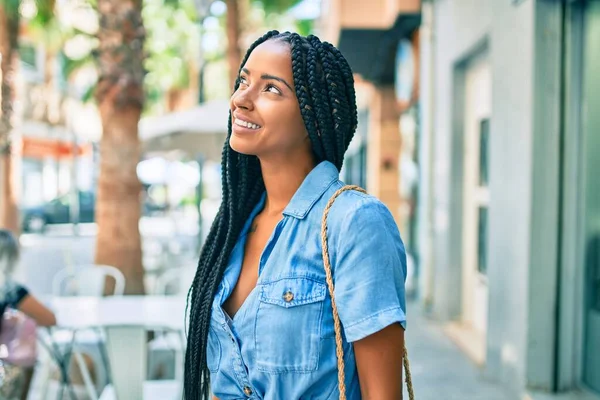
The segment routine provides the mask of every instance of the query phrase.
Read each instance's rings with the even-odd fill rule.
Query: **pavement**
[[[511,396],[498,384],[491,382],[484,377],[483,373],[449,338],[443,331],[442,325],[427,318],[422,311],[421,307],[416,301],[410,301],[407,306],[407,328],[405,340],[409,357],[415,396],[416,400],[521,400]],[[404,399],[408,399],[406,393]]]

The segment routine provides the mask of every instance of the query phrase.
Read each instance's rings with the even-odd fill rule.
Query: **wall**
[[[488,0],[442,0],[435,2],[433,19],[435,40],[433,50],[435,62],[433,73],[434,96],[433,107],[434,111],[433,132],[433,174],[432,197],[434,236],[434,255],[433,274],[435,278],[433,292],[433,311],[440,319],[447,320],[455,318],[460,314],[460,255],[461,241],[456,232],[460,232],[460,216],[453,209],[460,208],[460,189],[452,186],[452,181],[460,181],[460,177],[453,178],[452,174],[460,173],[455,166],[463,162],[458,155],[452,155],[453,144],[454,120],[453,113],[459,111],[452,107],[456,102],[458,93],[454,90],[455,66],[459,64],[475,50],[487,36],[490,29],[491,18]]]
[[[434,110],[433,133],[434,137],[432,201],[434,222],[433,313],[443,320],[456,319],[461,311],[462,185],[462,98],[463,68],[474,55],[487,52],[492,68],[492,105],[490,155],[490,193],[488,253],[489,303],[486,374],[502,381],[515,392],[521,392],[526,382],[530,294],[536,294],[530,287],[532,199],[533,176],[534,86],[534,29],[535,1],[527,0],[515,6],[511,1],[481,0],[438,0],[434,7]],[[538,349],[548,349],[544,338]]]
[[[534,1],[530,0],[516,6],[508,2],[492,2],[493,24],[490,43],[493,76],[492,81],[491,159],[490,174],[489,254],[490,300],[487,353],[487,371],[489,375],[498,377],[511,389],[519,391],[525,386],[527,361],[527,335],[529,324],[529,278],[531,219],[533,172],[533,154],[534,54]]]

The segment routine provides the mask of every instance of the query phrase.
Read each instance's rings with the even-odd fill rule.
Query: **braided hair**
[[[197,271],[188,295],[189,318],[188,343],[185,358],[184,394],[185,400],[208,400],[210,377],[206,362],[207,341],[213,300],[243,225],[265,190],[258,157],[239,154],[229,146],[232,129],[230,114],[227,138],[222,150],[222,202],[200,255]],[[325,160],[332,162],[341,171],[345,152],[357,127],[357,113],[353,74],[347,62],[339,50],[327,42],[322,42],[315,36],[302,37],[296,33],[269,31],[250,46],[239,69],[244,66],[253,50],[259,45],[269,40],[282,41],[290,45],[294,85],[302,117],[310,139],[315,159],[318,163]],[[235,84],[235,91],[240,86],[239,77]]]

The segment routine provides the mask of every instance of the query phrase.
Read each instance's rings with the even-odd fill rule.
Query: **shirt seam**
[[[349,329],[363,322],[378,316],[381,314],[391,311],[394,311],[399,309],[402,310],[402,306],[395,306],[393,307],[388,308],[379,311],[361,319],[360,320],[353,323],[344,327],[347,329]]]

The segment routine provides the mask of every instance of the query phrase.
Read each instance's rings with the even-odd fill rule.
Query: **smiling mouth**
[[[236,118],[234,120],[234,124],[245,128],[256,130],[261,128],[261,126],[253,123],[249,122]]]

